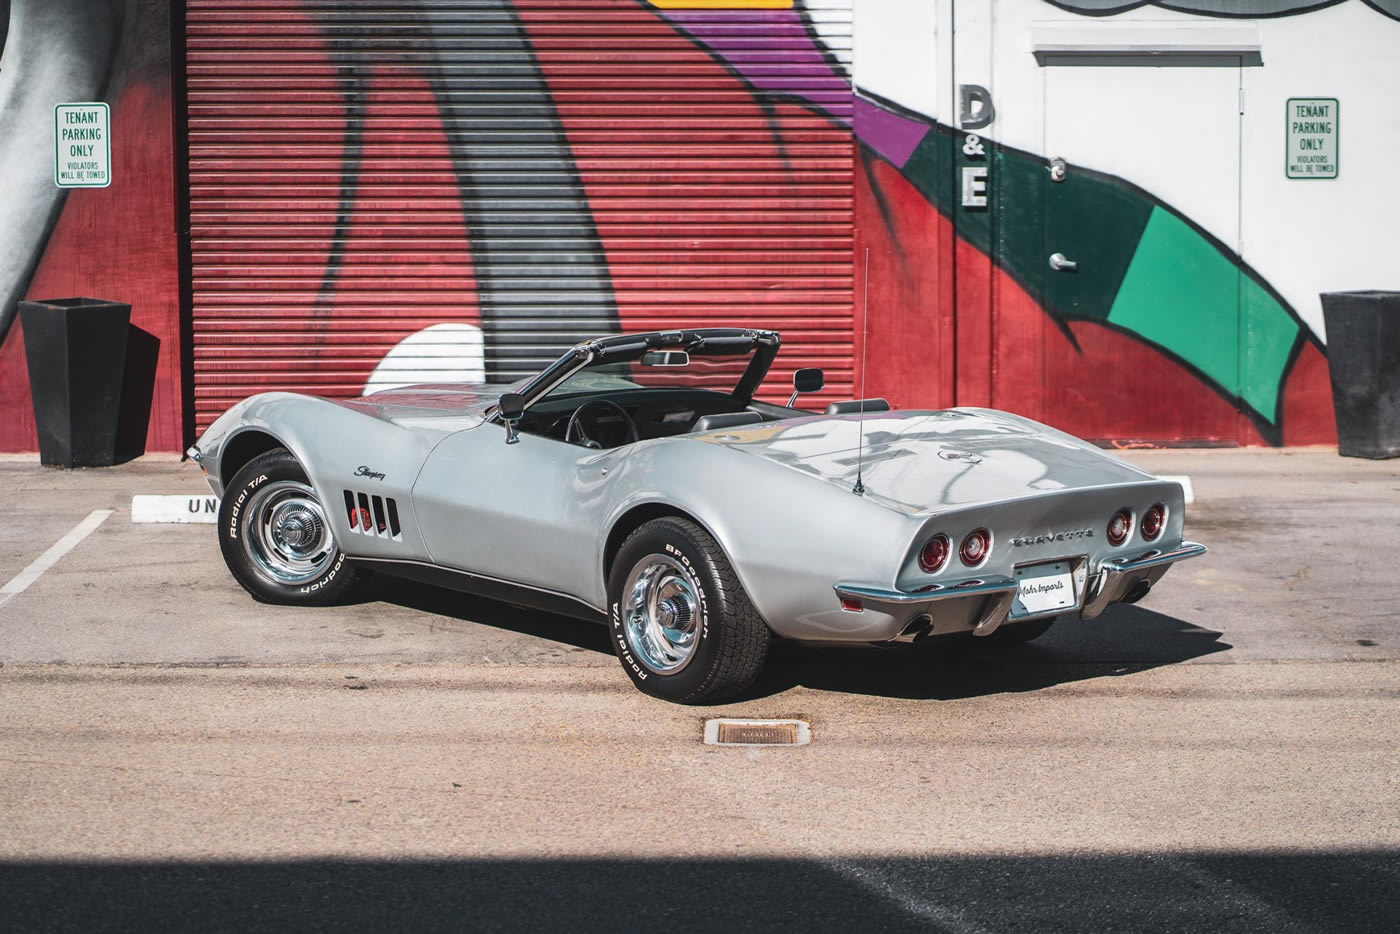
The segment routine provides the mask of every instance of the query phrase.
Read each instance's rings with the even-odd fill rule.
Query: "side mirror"
[[[506,444],[512,444],[517,443],[519,439],[516,430],[516,425],[523,416],[525,408],[523,396],[513,393],[507,393],[500,396],[498,403],[498,412],[506,428]]]
[[[820,391],[824,386],[824,371],[819,368],[805,368],[794,371],[793,384],[794,391],[787,405],[789,408],[793,407],[798,395],[802,393],[808,393]]]

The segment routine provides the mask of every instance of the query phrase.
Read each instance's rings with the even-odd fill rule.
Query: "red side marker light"
[[[863,607],[862,602],[858,599],[843,596],[841,599],[841,605],[843,610],[857,612],[863,611]]]
[[[1107,525],[1106,535],[1110,545],[1119,546],[1126,542],[1132,529],[1132,514],[1126,509],[1122,509],[1114,514]]]
[[[1144,514],[1141,524],[1142,537],[1148,541],[1153,541],[1160,535],[1164,527],[1165,513],[1165,506],[1159,503],[1154,505]]]

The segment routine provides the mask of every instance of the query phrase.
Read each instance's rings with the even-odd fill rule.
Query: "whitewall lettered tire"
[[[220,505],[218,532],[222,555],[232,575],[252,596],[262,602],[291,605],[322,605],[345,599],[359,576],[337,545],[323,504],[297,460],[287,450],[277,449],[257,457],[242,468],[228,485]]]
[[[750,601],[721,548],[708,533],[689,521],[667,517],[644,523],[627,538],[613,562],[608,581],[608,625],[613,647],[625,671],[640,690],[653,696],[680,703],[704,703],[735,695],[748,687],[762,670],[771,636],[768,627]]]

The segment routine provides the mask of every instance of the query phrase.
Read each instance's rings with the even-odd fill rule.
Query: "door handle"
[[[1052,269],[1056,271],[1075,271],[1079,268],[1077,262],[1067,259],[1063,253],[1057,252],[1049,256],[1049,264]]]

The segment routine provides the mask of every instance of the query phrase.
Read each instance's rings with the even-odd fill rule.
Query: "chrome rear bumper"
[[[985,597],[985,603],[972,630],[975,635],[988,635],[1008,618],[1017,590],[1017,583],[1009,577],[994,575],[975,578],[948,584],[932,584],[923,589],[911,592],[887,589],[857,584],[839,583],[835,587],[838,597],[894,607],[931,604],[942,601],[961,600]]]
[[[1136,558],[1104,560],[1089,587],[1081,618],[1090,619],[1099,616],[1106,607],[1121,600],[1138,581],[1146,581],[1150,585],[1162,576],[1170,565],[1178,561],[1198,557],[1208,552],[1206,546],[1192,542],[1183,542],[1178,548],[1165,552],[1148,552]]]
[[[989,635],[1008,619],[1018,588],[1016,581],[1003,575],[987,575],[944,584],[933,584],[915,591],[906,591],[856,583],[840,582],[834,586],[837,597],[871,603],[889,612],[901,608],[907,609],[948,601],[984,597],[985,601],[972,629],[973,635]],[[1174,562],[1204,555],[1207,547],[1197,543],[1183,541],[1179,547],[1166,552],[1150,551],[1134,558],[1106,559],[1087,583],[1079,612],[1080,618],[1090,619],[1100,615],[1106,607],[1123,599],[1142,581],[1149,587],[1159,579]],[[1061,612],[1073,612],[1072,607]]]

